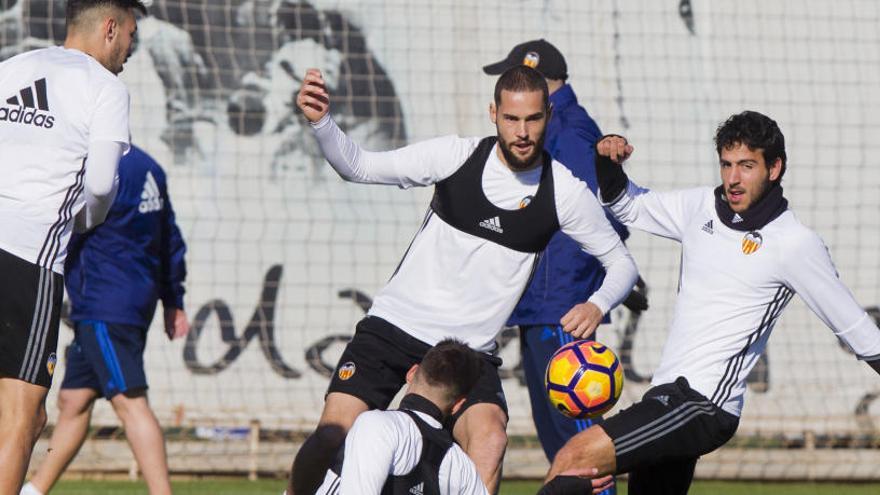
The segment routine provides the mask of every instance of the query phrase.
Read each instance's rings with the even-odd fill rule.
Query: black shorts
[[[343,352],[330,383],[327,393],[339,392],[354,396],[362,400],[372,409],[387,409],[394,397],[405,383],[406,372],[414,365],[420,362],[431,346],[415,338],[383,319],[368,315],[357,324],[355,335]],[[480,403],[498,404],[507,416],[508,411],[498,371],[502,361],[499,357],[481,353],[483,360],[482,373],[456,418],[470,406]]]
[[[0,249],[0,375],[15,378],[49,388],[57,359],[56,353],[63,293],[63,276],[31,263]]]
[[[617,464],[616,473],[636,472],[643,468],[674,463],[695,464],[697,458],[718,448],[732,438],[738,426],[739,418],[721,409],[700,393],[691,389],[686,379],[680,376],[675,382],[656,386],[646,392],[641,401],[606,419],[600,426],[613,440]]]

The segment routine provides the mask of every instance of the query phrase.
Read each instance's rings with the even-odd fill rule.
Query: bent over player
[[[359,414],[370,409],[385,409],[402,385],[407,371],[431,346],[446,338],[458,338],[484,357],[483,374],[451,426],[455,438],[474,461],[490,492],[496,491],[506,442],[507,408],[498,374],[495,338],[525,287],[538,256],[554,233],[560,229],[601,262],[608,272],[601,287],[585,302],[575,306],[561,319],[565,329],[577,337],[594,331],[605,313],[628,295],[637,277],[634,261],[607,220],[595,196],[561,164],[552,160],[542,149],[549,112],[547,84],[538,71],[520,65],[505,72],[498,80],[489,114],[498,135],[482,139],[448,136],[417,143],[394,151],[375,153],[363,150],[340,130],[328,113],[330,99],[319,71],[309,70],[296,101],[313,127],[324,156],[346,181],[407,187],[435,185],[434,198],[422,225],[389,282],[381,289],[340,359],[339,368],[332,379],[318,428],[297,453],[291,480],[293,493],[300,495],[312,492],[344,439],[345,434]]]
[[[77,228],[87,229],[102,222],[115,196],[115,179],[118,160],[129,148],[129,97],[126,87],[117,77],[130,53],[137,26],[134,9],[146,14],[145,6],[138,0],[70,0],[67,4],[66,40],[63,47],[53,47],[24,53],[0,63],[0,249],[0,467],[0,494],[17,494],[35,442],[46,421],[45,400],[57,360],[56,350],[63,285],[62,276],[68,241],[76,219]]]
[[[651,386],[641,401],[572,438],[558,453],[547,477],[584,468],[597,469],[599,474],[630,472],[629,491],[633,494],[682,494],[688,491],[698,457],[724,445],[736,432],[743,404],[747,375],[761,355],[776,321],[795,293],[862,360],[880,374],[880,330],[842,282],[819,235],[800,223],[788,206],[780,181],[786,170],[785,140],[775,121],[759,113],[748,111],[732,116],[717,129],[715,141],[720,164],[721,186],[661,193],[641,188],[630,182],[620,166],[633,150],[622,136],[606,136],[597,144],[597,171],[602,200],[610,205],[611,212],[625,225],[678,241],[682,244],[680,286],[668,337]]]
[[[429,493],[444,495],[486,495],[486,489],[472,462],[442,426],[445,419],[460,409],[480,375],[482,361],[478,354],[464,344],[453,339],[447,339],[432,347],[425,355],[421,363],[412,365],[406,374],[407,394],[401,399],[399,410],[383,411],[369,411],[359,416],[346,437],[344,455],[327,474],[316,495],[332,495],[355,493],[363,495]]]

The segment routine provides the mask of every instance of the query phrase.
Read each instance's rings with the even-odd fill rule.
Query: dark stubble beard
[[[515,171],[524,171],[533,168],[537,163],[542,155],[543,147],[545,139],[545,132],[541,134],[533,149],[533,153],[524,159],[518,158],[511,150],[508,143],[501,139],[499,129],[499,137],[498,142],[503,155],[509,167]]]

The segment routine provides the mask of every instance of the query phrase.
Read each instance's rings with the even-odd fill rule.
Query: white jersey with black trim
[[[369,314],[382,318],[430,346],[450,337],[460,339],[477,351],[489,352],[495,349],[495,339],[528,283],[538,254],[518,251],[456,229],[429,211],[422,226],[411,243],[396,272],[374,298]],[[449,136],[432,139],[387,152],[366,152],[349,139],[328,116],[313,126],[319,143],[328,161],[344,179],[355,182],[396,185],[403,188],[432,185],[452,175],[463,165],[479,144],[480,139]],[[635,263],[607,219],[595,195],[563,165],[554,161],[552,165],[556,211],[561,231],[579,243],[584,250],[601,261],[606,270],[604,284],[588,299],[606,313],[630,293],[637,277]],[[524,199],[536,194],[541,176],[541,167],[522,172],[514,172],[502,163],[493,148],[484,168],[482,185],[486,198],[500,209],[516,210]],[[483,219],[484,228],[502,228],[497,218]]]
[[[880,331],[839,278],[827,249],[817,234],[799,222],[792,211],[788,210],[762,228],[751,232],[738,231],[723,225],[716,212],[713,188],[702,188],[660,193],[641,188],[630,182],[627,189],[609,208],[624,225],[682,242],[679,289],[668,337],[651,385],[670,383],[680,376],[685,377],[693,388],[730,413],[740,416],[746,387],[745,379],[763,351],[773,327],[794,293],[798,294],[812,311],[861,359],[880,358]]]
[[[339,477],[329,469],[316,495],[377,495],[381,493],[388,476],[400,476],[409,473],[419,462],[422,449],[422,434],[412,418],[399,411],[386,411],[372,410],[359,415],[346,437],[343,467]],[[441,495],[483,495],[488,493],[472,461],[457,444],[453,443],[444,457],[439,469],[438,475]],[[427,414],[415,411],[429,426],[440,429],[440,423]],[[412,493],[419,493],[417,486]]]
[[[53,47],[24,53],[0,63],[0,178],[0,248],[31,263],[61,273],[74,217],[84,204],[83,193],[87,155],[91,142],[115,142],[123,144],[123,151],[127,151],[129,144],[129,95],[124,84],[93,58],[77,50]]]

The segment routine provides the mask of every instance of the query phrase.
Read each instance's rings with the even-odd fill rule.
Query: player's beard
[[[509,167],[515,171],[523,171],[533,168],[538,160],[541,156],[545,139],[545,131],[541,134],[536,142],[528,142],[534,146],[531,154],[522,159],[515,155],[510,148],[510,143],[505,142],[500,136],[500,129],[498,142],[503,155]]]

